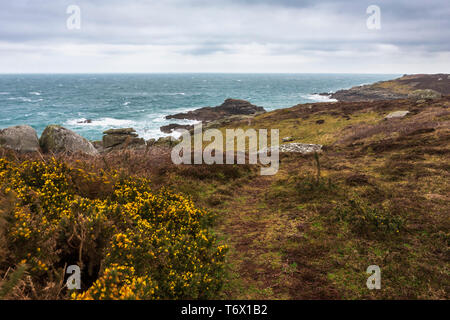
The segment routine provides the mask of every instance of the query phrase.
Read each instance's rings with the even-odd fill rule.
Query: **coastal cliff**
[[[386,100],[390,100],[410,98],[417,98],[421,99],[430,98],[437,98],[443,95],[450,95],[450,74],[416,74],[414,75],[405,75],[397,79],[359,86],[344,90],[339,90],[332,94],[326,93],[321,94],[340,101],[363,101]]]

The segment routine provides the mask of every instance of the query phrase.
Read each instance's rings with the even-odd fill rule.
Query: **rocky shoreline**
[[[358,86],[344,90],[339,90],[334,93],[318,93],[321,95],[343,102],[373,101],[380,100],[389,100],[413,98],[414,99],[432,99],[441,97],[443,95],[450,95],[450,74],[417,74],[415,75],[405,75],[399,78],[391,80],[378,82],[373,84]]]
[[[0,147],[13,150],[21,153],[38,152],[55,154],[62,153],[72,154],[79,153],[92,156],[117,150],[131,149],[144,150],[154,146],[173,146],[177,140],[170,136],[146,141],[138,136],[134,128],[123,128],[106,130],[101,141],[90,141],[70,130],[58,125],[50,125],[46,127],[39,139],[33,127],[26,125],[20,125],[0,130]],[[336,99],[340,102],[350,102],[382,100],[409,99],[420,105],[444,95],[450,95],[450,74],[436,74],[434,75],[406,75],[400,78],[352,88],[347,90],[340,90],[330,95],[332,99]],[[255,117],[266,112],[263,107],[256,106],[245,100],[227,99],[220,106],[212,107],[205,107],[184,113],[180,113],[167,116],[166,119],[191,120],[202,122],[204,129],[224,127],[232,123],[243,122],[250,124]],[[161,127],[161,131],[168,134],[180,129],[193,130],[193,125],[172,123]],[[408,111],[398,110],[386,116],[386,120],[407,116]],[[286,137],[281,139],[283,143],[292,141],[291,137]],[[292,148],[288,146],[279,151],[288,153]],[[300,150],[309,149],[302,145],[294,148]],[[314,150],[319,152],[323,146],[317,145]],[[325,120],[317,120],[318,125]],[[311,109],[311,103],[306,105]]]
[[[102,140],[98,141],[90,141],[70,130],[59,125],[50,125],[45,128],[40,138],[32,127],[27,125],[20,125],[0,130],[0,147],[11,149],[20,153],[37,152],[59,154],[59,153],[74,154],[79,153],[92,156],[117,150],[130,149],[141,150],[153,146],[173,146],[177,140],[170,136],[146,141],[142,138],[141,139],[133,128],[126,128],[110,129],[103,132]],[[222,105],[215,107],[207,107],[194,110],[187,113],[183,113],[167,116],[168,119],[182,119],[197,120],[209,125],[222,125],[228,122],[254,117],[254,116],[265,112],[264,108],[256,106],[245,100],[227,99]],[[193,129],[193,125],[182,125],[174,123],[167,126],[161,127],[161,131],[169,134],[180,128],[189,130]]]

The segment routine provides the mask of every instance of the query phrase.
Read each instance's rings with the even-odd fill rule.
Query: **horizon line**
[[[392,73],[381,73],[359,72],[18,72],[14,73],[10,72],[0,72],[0,75],[140,75],[163,74],[249,74],[253,75],[262,74],[271,74],[275,75],[279,74],[286,75],[314,74],[344,74],[353,75],[357,74],[360,75],[364,74],[369,75],[397,75],[401,74],[405,75],[422,74],[441,74],[439,73],[406,73],[402,72],[400,73],[396,72]],[[443,71],[442,74],[446,74]]]

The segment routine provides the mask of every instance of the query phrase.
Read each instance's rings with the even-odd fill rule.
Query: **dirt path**
[[[311,248],[306,245],[302,246],[303,241],[302,233],[308,226],[308,216],[304,215],[302,210],[297,208],[298,201],[282,193],[278,188],[277,181],[286,177],[291,173],[290,163],[284,163],[283,170],[274,176],[256,176],[249,181],[240,185],[235,189],[232,197],[221,205],[219,210],[218,232],[230,248],[228,259],[230,276],[226,283],[224,294],[226,298],[237,299],[325,299],[336,298],[336,292],[330,286],[326,276],[327,272],[313,263],[314,259],[327,254],[319,248]],[[291,164],[298,167],[298,160]]]

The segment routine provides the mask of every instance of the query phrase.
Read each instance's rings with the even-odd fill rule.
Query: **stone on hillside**
[[[418,89],[420,90],[415,90],[408,95],[409,98],[420,99],[434,99],[441,98],[442,96],[440,93],[434,90],[430,89]]]
[[[318,144],[293,143],[288,143],[286,144],[281,144],[278,149],[280,153],[295,153],[308,154],[316,152],[321,152],[323,146]],[[257,153],[262,153],[267,151],[269,149],[265,148],[267,149],[261,150]],[[274,150],[273,146],[272,148],[268,148],[271,150]]]
[[[86,139],[74,132],[61,126],[57,125],[48,125],[45,129],[41,136],[39,141],[41,147],[44,152],[63,153],[68,153],[72,154],[77,153],[82,153],[88,155],[97,155],[98,152],[92,144]]]
[[[406,116],[406,115],[410,113],[409,111],[405,111],[401,110],[403,111],[395,111],[388,114],[385,118],[386,119],[398,118],[402,118]]]
[[[294,138],[289,136],[287,137],[282,138],[282,142],[289,142],[294,140]]]
[[[318,144],[314,144],[296,143],[290,143],[286,144],[283,144],[279,146],[280,153],[281,152],[291,152],[296,153],[307,154],[317,152],[321,152],[323,146]]]
[[[11,149],[16,151],[24,153],[31,152],[36,152],[40,150],[39,141],[35,130],[31,127],[27,125],[16,126],[7,128],[0,130],[0,147]]]

